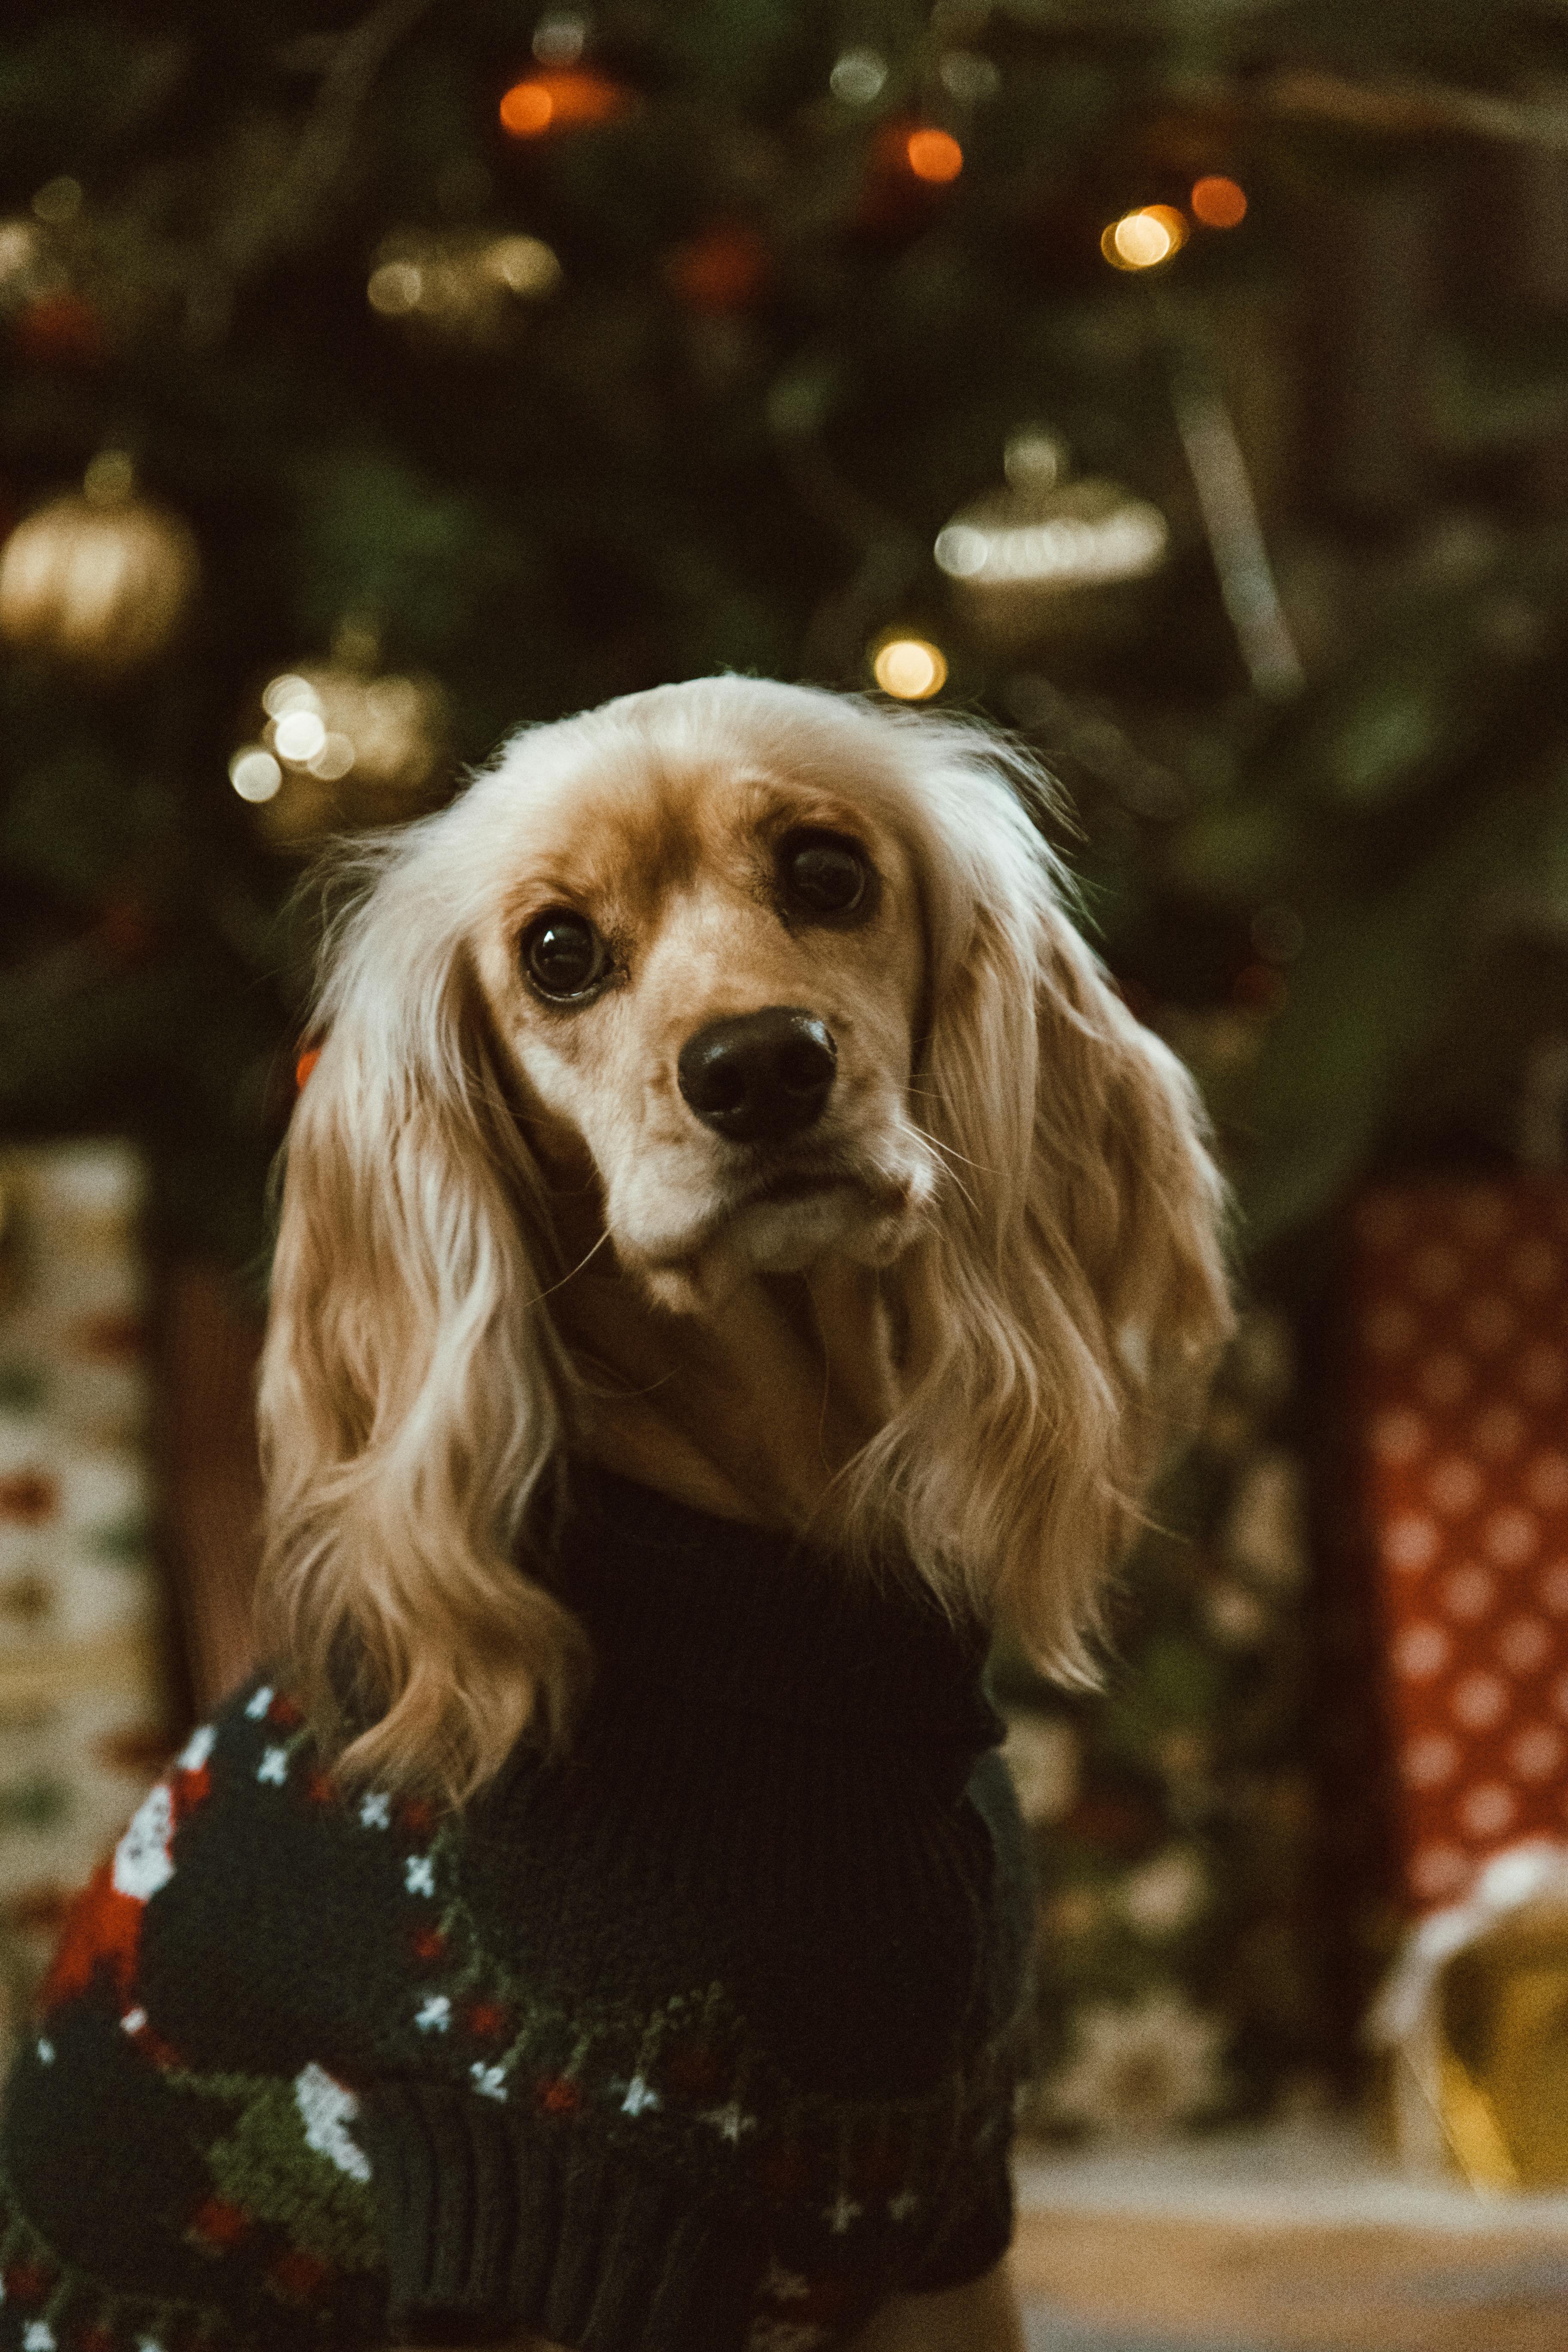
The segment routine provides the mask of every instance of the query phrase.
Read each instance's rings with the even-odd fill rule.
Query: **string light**
[[[834,97],[842,103],[854,106],[870,105],[880,93],[887,79],[888,68],[885,59],[875,49],[858,47],[845,51],[836,62],[829,75],[829,87]]]
[[[588,18],[576,11],[560,11],[546,16],[535,30],[531,43],[533,54],[540,63],[546,66],[562,66],[575,63],[582,54],[588,31]]]
[[[544,73],[524,79],[512,85],[501,98],[499,112],[502,128],[514,139],[534,138],[550,131],[603,123],[626,111],[630,95],[617,84],[584,69]]]
[[[1197,180],[1191,190],[1190,202],[1194,215],[1205,227],[1226,229],[1239,226],[1247,212],[1247,199],[1245,192],[1236,180],[1221,175],[1206,175]]]
[[[1119,269],[1133,271],[1157,267],[1172,258],[1186,242],[1189,231],[1184,215],[1173,207],[1157,204],[1128,213],[1108,226],[1101,236],[1101,252],[1107,261]]]
[[[907,139],[905,151],[910,169],[917,178],[933,184],[943,184],[957,178],[963,167],[963,154],[959,142],[949,133],[936,128],[921,128],[911,132]]]
[[[873,675],[879,688],[893,698],[916,701],[928,699],[940,691],[948,676],[948,664],[940,648],[925,639],[900,635],[882,641],[872,658]]]
[[[228,774],[234,789],[242,799],[257,805],[276,797],[282,782],[282,768],[270,751],[258,745],[247,745],[237,751],[229,762]]]

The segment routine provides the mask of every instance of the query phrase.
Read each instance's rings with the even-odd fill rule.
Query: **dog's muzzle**
[[[677,1060],[679,1093],[698,1118],[723,1138],[739,1142],[767,1142],[791,1136],[811,1126],[822,1114],[836,1075],[837,1049],[831,1034],[820,1019],[800,1007],[773,1006],[710,1023],[686,1041]]]

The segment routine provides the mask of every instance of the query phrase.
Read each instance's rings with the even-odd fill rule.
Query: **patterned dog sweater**
[[[981,1683],[981,1634],[951,1627],[910,1588],[875,1592],[817,1552],[685,1507],[609,1474],[575,1468],[552,1579],[592,1636],[597,1677],[567,1761],[551,1765],[525,1747],[459,1815],[374,1789],[344,1794],[281,1684],[258,1677],[190,1739],[73,1914],[9,2086],[0,2142],[0,2352],[180,2352],[498,2342],[531,2329],[577,2352],[816,2352],[846,2340],[889,2294],[962,2284],[996,2263],[1012,2234],[1007,2162],[1029,1906],[1021,1836]]]

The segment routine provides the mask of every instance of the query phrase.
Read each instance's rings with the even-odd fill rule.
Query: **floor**
[[[1328,2119],[1154,2149],[1021,2160],[1016,2262],[1026,2301],[1029,2352],[1563,2352],[1568,2344],[1568,2195],[1483,2199],[1457,2185],[1409,2181],[1395,2174],[1352,2122]]]

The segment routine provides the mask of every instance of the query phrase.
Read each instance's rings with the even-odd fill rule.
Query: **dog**
[[[867,2352],[1017,2352],[1023,2332],[1005,2267],[1005,2091],[952,2092],[938,2156],[920,2036],[942,2038],[938,1979],[973,2022],[984,1972],[1011,1943],[955,1895],[921,1952],[899,1911],[869,1935],[848,1916],[912,1804],[954,1871],[1002,1869],[977,1814],[980,1636],[1000,1627],[1057,1676],[1092,1678],[1097,1601],[1228,1328],[1223,1193],[1188,1077],[1110,987],[1069,919],[1070,889],[1030,810],[1049,788],[1023,751],[978,724],[756,679],[727,677],[657,688],[520,735],[447,810],[351,853],[348,905],[329,929],[311,1069],[290,1125],[259,1400],[268,1499],[263,1618],[288,1685],[258,1684],[187,1751],[121,1876],[143,1911],[66,1938],[45,2063],[14,2085],[5,2160],[25,2237],[60,2257],[19,2173],[91,1986],[131,2041],[180,2089],[240,2081],[249,2034],[285,2032],[217,1939],[208,1870],[263,1937],[289,1906],[265,1825],[244,1828],[245,1861],[203,1862],[212,1774],[331,1817],[366,1920],[407,1893],[447,1978],[397,2029],[480,2094],[428,2125],[423,2080],[366,2090],[362,2021],[300,2037],[204,2157],[221,2194],[180,2204],[216,2277],[236,2245],[272,2295],[305,2276],[254,2154],[282,2115],[344,2213],[463,2133],[467,2180],[500,2166],[508,2214],[531,2164],[560,2166],[553,2221],[586,2196],[570,2134],[597,2097],[635,2152],[637,2199],[615,2175],[624,2288],[563,2284],[476,2287],[473,2223],[459,2276],[426,2224],[434,2189],[378,2210],[394,2272],[420,2230],[433,2250],[383,2325],[420,2344],[502,2339],[527,2352],[858,2346]],[[740,1655],[770,1722],[753,1743],[745,1688],[713,1702],[744,1756],[796,1758],[778,1820],[795,1825],[820,1741],[834,1754],[832,1815],[884,1788],[889,1811],[786,1968],[768,1969],[818,1894],[813,1847],[771,1943],[723,1916],[783,2020],[768,2052],[721,2001],[697,2055],[726,2086],[681,2095],[679,2030],[605,2008],[600,2074],[590,2029],[549,2067],[550,2021],[524,2022],[500,2061],[457,2038],[530,1997],[472,1926],[476,1897],[431,1822],[482,1818],[496,1791],[579,1787],[585,1724],[637,1759],[627,1806]],[[696,2190],[644,2224],[696,2145],[730,2164],[794,2163],[810,2215],[737,2263],[717,2222],[682,2272]],[[626,1558],[650,1528],[647,1575],[597,1606],[549,1568],[574,1476],[610,1497]],[[831,2041],[853,2099],[791,2105],[776,2061],[815,1968],[805,2069]],[[856,1664],[843,1686],[885,1724],[890,1766],[836,1696],[837,1579]],[[730,1803],[723,1740],[679,1784],[687,1821]],[[530,1847],[541,1908],[571,1904],[578,1860]],[[899,2099],[877,2107],[856,2070],[885,2030]],[[826,1563],[819,1615],[796,1624],[796,1559]],[[924,2197],[931,2219],[917,2261],[888,2252]],[[203,2023],[181,1985],[218,1977],[226,2014]],[[911,1725],[952,1743],[927,1793]],[[675,1635],[656,1616],[663,1559],[685,1614]],[[177,2273],[142,2266],[128,2313]],[[737,1818],[716,1851],[739,1870],[748,1831]],[[79,2267],[95,2252],[63,2199]],[[610,1626],[640,1628],[617,1667]]]

